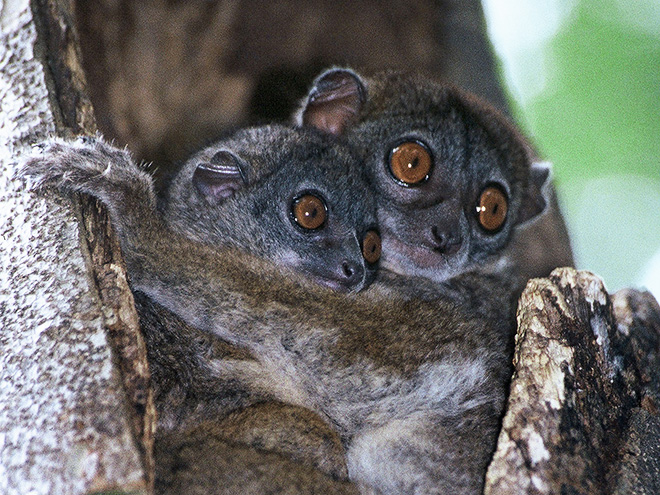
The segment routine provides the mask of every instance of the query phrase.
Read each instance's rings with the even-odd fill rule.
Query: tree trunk
[[[137,318],[116,243],[108,233],[110,225],[94,203],[72,201],[55,193],[36,196],[27,190],[25,181],[16,177],[21,155],[29,152],[31,145],[55,134],[88,133],[96,131],[92,108],[86,96],[70,2],[14,0],[4,2],[0,11],[1,44],[0,61],[0,160],[3,166],[0,181],[0,258],[2,265],[0,284],[0,359],[1,363],[0,402],[0,492],[4,494],[70,494],[124,490],[142,494],[151,492],[151,440],[154,422],[144,345],[138,332]]]
[[[508,406],[496,452],[489,469],[485,493],[489,495],[520,494],[645,494],[660,493],[660,381],[660,307],[651,294],[632,290],[621,291],[610,297],[599,278],[592,274],[566,268],[555,270],[549,278],[530,281],[520,300],[515,365]]]

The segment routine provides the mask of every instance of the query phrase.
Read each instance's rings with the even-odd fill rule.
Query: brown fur
[[[221,360],[223,378],[241,380],[253,390],[267,391],[278,401],[312,410],[332,426],[347,452],[348,476],[366,492],[400,493],[451,489],[458,493],[477,493],[481,486],[485,469],[495,437],[508,371],[506,360],[508,342],[501,336],[511,324],[504,312],[494,311],[492,319],[475,313],[450,291],[438,291],[437,298],[427,301],[379,288],[359,294],[339,294],[310,283],[305,276],[236,249],[198,244],[168,228],[156,210],[151,180],[137,169],[127,154],[97,141],[89,140],[73,144],[56,142],[28,163],[28,170],[43,181],[63,188],[93,194],[107,205],[119,234],[134,288],[144,292],[194,326],[248,350],[260,366],[254,367],[249,360]],[[507,306],[496,296],[490,300],[493,308]]]

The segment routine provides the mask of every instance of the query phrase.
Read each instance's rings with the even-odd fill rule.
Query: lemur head
[[[166,219],[192,238],[208,244],[231,245],[259,256],[271,259],[280,266],[297,270],[321,284],[340,291],[362,290],[373,279],[380,254],[380,238],[378,233],[374,199],[369,192],[362,167],[356,155],[330,137],[312,129],[295,129],[283,126],[265,126],[241,130],[201,150],[186,162],[171,184],[165,210]]]
[[[547,206],[545,187],[549,182],[549,165],[534,160],[526,142],[505,117],[484,102],[455,88],[416,75],[388,72],[366,79],[349,69],[329,69],[317,78],[296,117],[298,125],[314,127],[329,134],[340,135],[359,150],[377,198],[379,222],[383,240],[383,267],[402,274],[421,276],[441,281],[485,263],[495,261],[503,252],[515,229],[537,217]]]

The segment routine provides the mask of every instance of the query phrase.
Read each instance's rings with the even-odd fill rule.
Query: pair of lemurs
[[[504,404],[515,330],[515,302],[527,279],[572,262],[569,244],[544,164],[538,163],[526,142],[498,112],[461,91],[415,76],[389,72],[366,79],[347,69],[332,69],[319,75],[296,117],[296,126],[269,126],[243,130],[204,149],[187,161],[171,184],[166,200],[158,208],[151,178],[135,165],[128,154],[92,137],[72,142],[52,141],[28,161],[26,171],[44,183],[93,195],[107,205],[121,242],[132,284],[149,319],[146,326],[162,428],[157,447],[157,489],[162,493],[268,493],[312,493],[323,490],[344,493],[480,493]]]

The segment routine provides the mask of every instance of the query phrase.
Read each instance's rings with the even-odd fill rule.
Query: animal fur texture
[[[140,172],[127,153],[92,138],[72,143],[55,141],[28,162],[28,171],[43,183],[94,195],[107,205],[119,234],[139,304],[169,310],[186,324],[158,321],[150,323],[157,377],[169,428],[159,446],[161,493],[174,493],[184,485],[193,493],[207,493],[229,471],[260,465],[263,477],[288,483],[276,473],[294,474],[304,494],[333,481],[336,493],[351,493],[353,486],[339,482],[347,477],[364,493],[479,493],[495,442],[509,378],[517,296],[529,277],[543,275],[556,266],[573,263],[570,247],[549,178],[547,165],[538,161],[526,141],[497,111],[457,89],[411,75],[387,73],[365,79],[349,69],[331,69],[317,78],[299,114],[298,123],[317,131],[273,126],[242,131],[205,149],[186,162],[159,211],[150,178]],[[322,194],[332,220],[319,236],[302,235],[291,221],[291,201],[310,190]],[[369,288],[376,267],[364,260],[365,233],[379,230],[383,238],[383,263],[377,281]],[[405,166],[412,169],[421,163],[430,166],[409,183]],[[245,469],[232,479],[254,481],[254,470]],[[211,467],[202,454],[218,458]],[[261,455],[246,446],[261,446]]]
[[[343,137],[360,152],[377,198],[380,228],[384,243],[382,268],[408,276],[419,276],[441,282],[469,272],[503,274],[520,292],[529,278],[545,276],[557,266],[572,266],[573,260],[569,239],[551,181],[549,163],[540,161],[530,145],[507,118],[487,103],[454,87],[420,75],[386,71],[366,78],[350,69],[336,68],[325,71],[317,77],[296,116],[297,124],[315,127],[331,134]],[[432,163],[427,178],[415,184],[406,184],[395,179],[388,162],[395,147],[408,142],[421,143],[430,155]],[[478,225],[476,211],[480,194],[488,185],[495,185],[507,195],[509,211],[504,225],[490,233]]]
[[[450,489],[458,493],[478,492],[490,452],[482,444],[494,442],[509,367],[505,364],[507,343],[502,337],[501,321],[474,312],[462,301],[449,296],[426,300],[397,295],[397,291],[366,291],[358,294],[337,292],[319,285],[277,263],[238,249],[196,241],[167,223],[157,208],[151,179],[135,165],[126,151],[118,150],[97,139],[86,138],[75,142],[53,141],[27,162],[27,174],[38,177],[39,183],[94,195],[107,206],[121,242],[133,287],[182,317],[187,323],[250,352],[259,367],[249,361],[227,359],[221,363],[223,374],[249,383],[252,389],[269,391],[274,400],[314,411],[334,428],[346,451],[349,477],[365,493],[432,493]],[[348,195],[362,200],[351,204],[345,216],[361,223],[360,232],[373,226],[365,184],[353,184],[363,193]],[[503,304],[493,297],[493,308]]]

